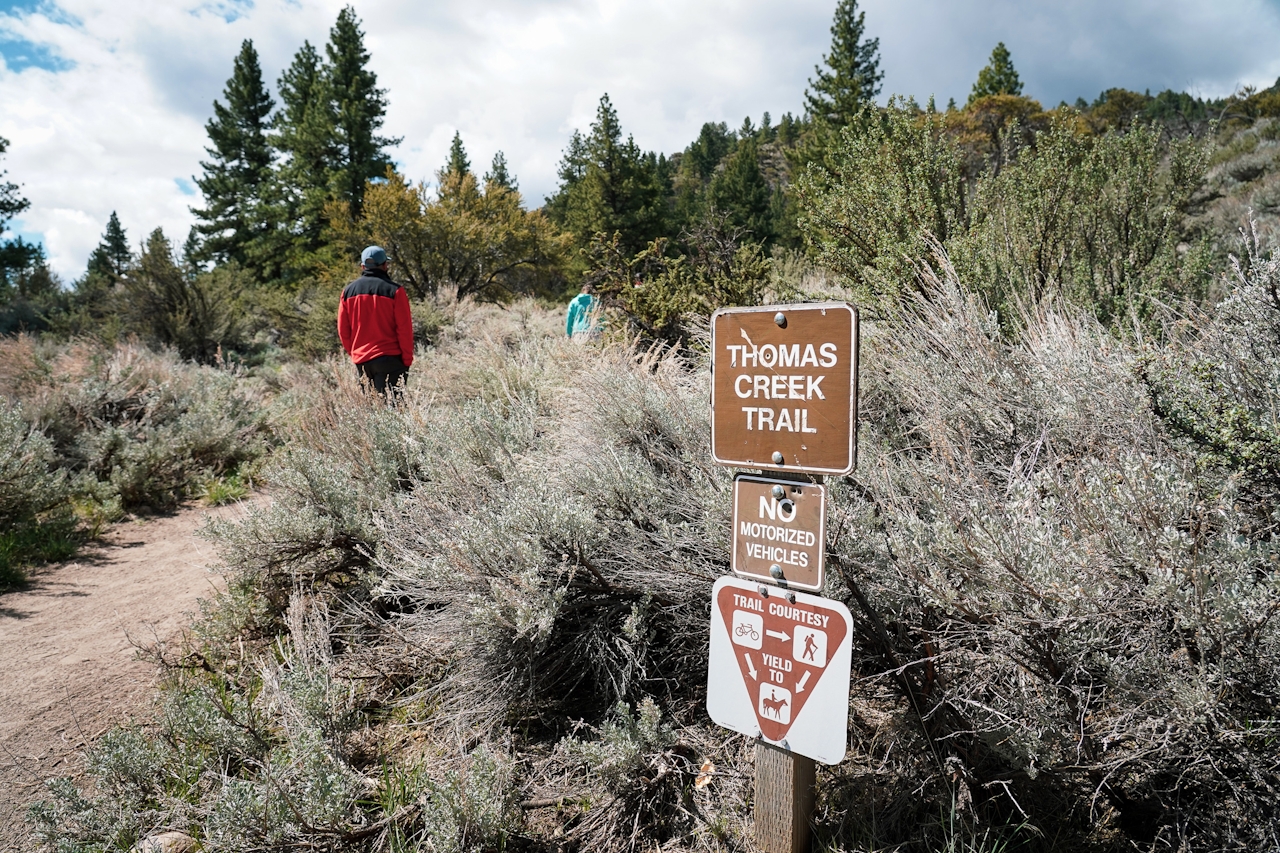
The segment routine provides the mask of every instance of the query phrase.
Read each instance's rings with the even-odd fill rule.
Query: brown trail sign
[[[733,546],[731,568],[738,575],[774,583],[783,583],[789,588],[821,590],[825,574],[825,487],[817,484],[766,478],[740,474],[734,480]]]
[[[716,464],[773,471],[784,483],[742,475],[735,479],[733,571],[771,583],[785,583],[787,590],[724,577],[713,588],[707,708],[713,721],[756,738],[755,840],[764,853],[802,853],[807,850],[814,795],[814,759],[832,764],[842,760],[846,747],[852,623],[848,609],[838,602],[790,591],[791,587],[822,588],[825,554],[823,474],[844,475],[855,469],[859,332],[857,309],[846,302],[721,309],[712,316],[711,451]]]
[[[852,304],[835,302],[747,308],[720,309],[712,316],[712,459],[727,466],[832,474],[849,474],[856,465],[858,314]]]
[[[844,759],[846,745],[852,620],[848,610],[838,602],[801,593],[792,593],[729,577],[721,577],[714,586],[708,685],[708,712],[715,723],[751,736],[758,736],[789,751],[832,765]]]

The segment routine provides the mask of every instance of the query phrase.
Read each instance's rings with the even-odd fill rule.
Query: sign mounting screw
[[[775,465],[782,465],[786,459],[780,451],[775,451],[772,455],[772,460]]]
[[[787,318],[783,312],[779,312],[775,314],[774,321],[779,328],[786,328],[787,324]]]
[[[785,490],[783,486],[779,485],[774,485],[771,490],[771,493],[774,498],[781,501],[785,496]]]
[[[770,566],[769,571],[771,576],[776,579],[780,579],[783,575],[783,571],[780,565],[774,564]]]

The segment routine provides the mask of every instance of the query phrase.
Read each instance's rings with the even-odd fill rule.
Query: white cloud
[[[647,0],[492,0],[486,3],[362,0],[357,5],[379,80],[391,97],[385,133],[405,139],[393,154],[409,176],[428,179],[443,162],[453,132],[460,130],[478,172],[502,149],[532,205],[555,188],[555,167],[572,129],[588,126],[601,93],[608,91],[628,132],[645,148],[674,152],[692,140],[705,120],[739,124],[744,116],[800,110],[805,83],[828,45],[833,0]],[[0,67],[0,133],[12,143],[4,164],[32,202],[19,227],[42,236],[56,270],[67,279],[79,274],[111,211],[116,209],[135,244],[157,225],[180,243],[192,221],[180,181],[198,173],[211,101],[219,97],[242,39],[253,38],[272,86],[304,39],[321,46],[342,0],[143,0],[111,4],[86,0],[47,1],[33,10],[0,15],[0,32],[41,46],[75,64],[64,70]],[[1030,4],[1009,0],[863,0],[869,34],[881,38],[886,92],[963,99],[996,40],[1006,41],[1031,94],[1048,103],[1095,95],[1106,86],[1185,89],[1220,96],[1242,82],[1269,85],[1280,71],[1273,49],[1280,31],[1276,7],[1265,0],[1079,0],[1070,4]]]
[[[1214,97],[1227,95],[1244,83],[1270,87],[1280,73],[1280,58],[1273,47],[1280,38],[1280,13],[1274,0],[1079,0],[1063,3],[1028,3],[1021,0],[947,0],[903,2],[896,0],[863,0],[869,32],[880,34],[886,90],[916,95],[921,101],[933,92],[943,104],[950,96],[963,103],[996,42],[1005,42],[1029,94],[1049,106],[1083,97],[1091,101],[1105,88],[1118,87],[1156,92],[1169,88]]]

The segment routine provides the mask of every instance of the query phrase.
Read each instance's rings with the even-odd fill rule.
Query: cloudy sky
[[[391,99],[385,132],[404,139],[393,155],[408,176],[427,179],[443,162],[452,134],[459,130],[479,171],[502,149],[532,205],[554,190],[556,163],[571,131],[589,125],[601,93],[610,93],[625,128],[647,150],[681,150],[708,120],[740,124],[744,116],[800,111],[806,82],[829,45],[832,0],[357,0],[374,68]],[[33,206],[11,229],[44,244],[56,271],[67,280],[80,275],[111,211],[116,210],[134,243],[158,225],[180,243],[193,220],[187,207],[200,201],[191,182],[205,145],[204,126],[243,39],[252,38],[272,82],[305,39],[320,46],[343,3],[337,0],[0,0],[0,134],[12,143],[0,166],[22,185]],[[1247,83],[1267,87],[1280,75],[1280,0],[862,0],[869,34],[880,38],[885,91],[962,101],[997,40],[1007,45],[1030,94],[1048,105],[1096,96],[1104,87],[1187,90],[1203,96],[1222,96]]]

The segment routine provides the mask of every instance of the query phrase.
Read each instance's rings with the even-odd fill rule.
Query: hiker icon
[[[789,690],[772,684],[762,684],[760,690],[758,714],[761,718],[771,720],[785,725],[791,722],[791,701],[792,695]]]
[[[734,610],[732,616],[732,625],[731,634],[733,643],[752,649],[760,649],[762,645],[763,625],[763,617],[759,614],[754,612],[741,610]]]
[[[827,660],[827,638],[825,632],[817,629],[797,626],[793,638],[792,656],[795,661],[820,668],[825,667]]]

